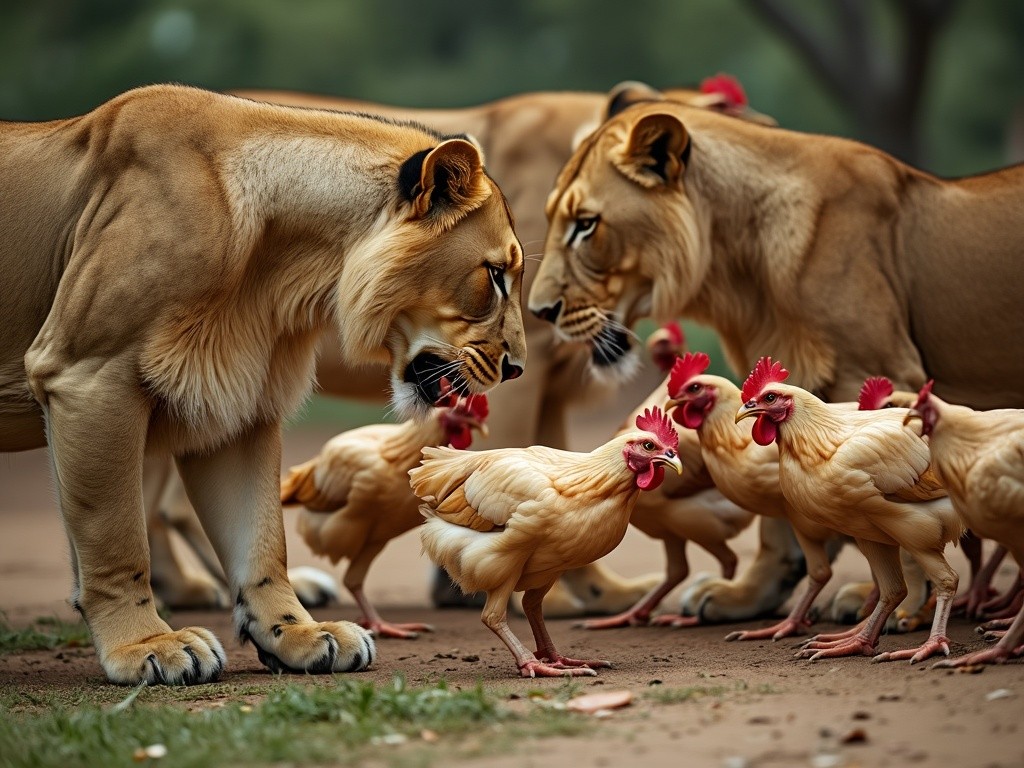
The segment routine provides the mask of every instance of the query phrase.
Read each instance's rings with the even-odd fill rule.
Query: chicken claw
[[[804,628],[810,626],[811,622],[805,618],[799,620],[788,617],[782,621],[774,625],[758,630],[752,630],[734,631],[725,637],[725,641],[770,639],[776,641],[784,638],[802,634]]]
[[[794,654],[795,658],[807,659],[811,661],[828,658],[836,658],[854,656],[872,656],[877,648],[868,637],[858,634],[858,635],[830,642],[808,643]]]
[[[1008,646],[998,646],[966,655],[955,659],[944,659],[933,664],[931,668],[953,668],[983,664],[1001,664],[1018,657],[1024,655],[1024,646],[1011,650]]]
[[[872,658],[872,663],[903,660],[909,659],[911,664],[916,664],[938,653],[941,653],[948,657],[950,653],[948,637],[940,635],[931,637],[917,649],[907,649],[896,651],[880,653]]]
[[[653,626],[665,626],[673,628],[684,628],[703,625],[700,617],[696,616],[688,616],[677,614],[664,614],[653,618],[649,623]]]
[[[581,660],[565,657],[557,653],[540,655],[538,652],[537,658],[541,661],[549,664],[553,667],[562,669],[569,668],[587,668],[591,669],[602,668],[612,668],[611,662],[604,660]]]
[[[592,630],[647,626],[651,623],[648,616],[643,615],[636,611],[631,610],[611,617],[599,619],[592,619],[573,623],[571,627]]]
[[[596,676],[597,672],[588,666],[564,666],[550,665],[541,660],[536,659],[527,661],[519,666],[521,676],[526,678],[545,677],[586,676]]]
[[[417,639],[420,632],[433,632],[434,628],[431,624],[417,623],[391,623],[381,620],[368,620],[364,619],[357,623],[378,637],[402,639]]]

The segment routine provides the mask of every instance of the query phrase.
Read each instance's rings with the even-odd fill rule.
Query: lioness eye
[[[654,443],[650,441],[645,441],[642,445],[643,448],[648,451],[653,451],[656,447]]]
[[[591,235],[595,230],[599,220],[599,216],[580,216],[575,220],[574,227],[569,238],[569,245],[578,240],[582,241]]]
[[[505,271],[504,267],[492,264],[488,264],[487,267],[492,281],[495,285],[503,298],[507,299],[508,297],[507,289],[504,278],[505,276]]]

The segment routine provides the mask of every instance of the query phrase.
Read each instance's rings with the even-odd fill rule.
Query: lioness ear
[[[661,185],[675,186],[680,184],[690,155],[691,145],[689,135],[681,121],[673,115],[665,113],[655,113],[643,116],[633,127],[628,138],[613,158],[617,168],[629,178],[646,187],[652,188]]]
[[[411,203],[413,218],[433,218],[442,228],[447,228],[481,205],[492,192],[485,178],[482,153],[474,143],[466,139],[454,138],[445,141],[432,149],[419,152],[407,159],[399,170],[399,186],[404,198]]]
[[[623,81],[612,88],[609,93],[604,113],[604,120],[611,118],[630,106],[639,102],[652,101],[662,101],[665,97],[660,91],[642,82],[636,81]]]

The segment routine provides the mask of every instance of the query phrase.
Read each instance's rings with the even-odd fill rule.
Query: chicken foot
[[[543,618],[542,607],[543,596],[552,588],[550,584],[544,587],[525,591],[522,602],[524,613],[531,627],[537,647],[534,656],[542,665],[546,665],[562,674],[577,675],[596,675],[596,668],[611,667],[611,663],[604,660],[582,660],[566,657],[558,653],[548,632]]]
[[[560,669],[541,661],[516,637],[507,624],[508,603],[513,590],[513,584],[502,585],[498,590],[487,593],[487,597],[481,617],[482,622],[497,635],[514,656],[520,676],[528,678],[543,677],[559,677],[576,674],[581,675],[597,675],[592,668],[587,671],[580,669],[572,670]]]
[[[726,641],[769,639],[775,641],[802,633],[804,629],[812,624],[808,613],[816,598],[832,576],[830,561],[823,542],[811,540],[794,528],[795,533],[806,560],[808,577],[805,592],[787,617],[777,624],[757,630],[734,631],[726,636]]]
[[[929,638],[919,648],[880,653],[873,658],[872,662],[880,662],[909,659],[912,665],[939,653],[949,656],[949,640],[945,633],[958,583],[958,576],[945,559],[941,548],[937,550],[924,550],[911,553],[925,571],[934,587],[936,598],[935,616]]]
[[[1003,663],[1011,659],[1024,655],[1024,608],[1017,615],[1010,627],[999,639],[998,643],[991,648],[963,656],[954,660],[939,660],[932,668],[948,668],[979,664]]]
[[[851,631],[818,636],[808,641],[796,652],[795,657],[816,661],[820,659],[874,654],[882,631],[889,617],[906,596],[907,590],[900,561],[899,547],[861,540],[856,543],[870,563],[874,579],[879,586],[879,598],[869,617]]]
[[[369,545],[355,557],[351,561],[342,582],[352,595],[363,615],[357,623],[377,636],[401,639],[416,639],[420,632],[431,632],[435,629],[430,624],[418,623],[394,624],[384,621],[366,596],[363,587],[364,580],[371,564],[385,546],[386,542],[378,545]]]

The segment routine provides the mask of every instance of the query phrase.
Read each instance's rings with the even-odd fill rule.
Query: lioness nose
[[[523,374],[523,367],[516,365],[510,363],[508,356],[504,356],[502,362],[502,375],[501,380],[504,381],[517,378]]]
[[[562,300],[559,300],[552,306],[533,308],[530,310],[539,318],[555,324],[563,306]]]

